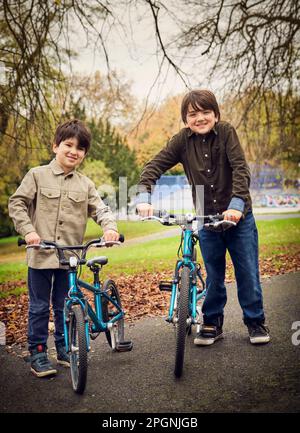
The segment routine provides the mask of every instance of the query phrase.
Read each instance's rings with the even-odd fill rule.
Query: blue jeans
[[[35,269],[28,267],[29,310],[28,331],[28,342],[29,350],[31,350],[40,344],[46,346],[48,337],[48,329],[50,310],[50,297],[52,302],[54,317],[55,331],[54,336],[56,344],[64,344],[63,310],[64,306],[64,300],[68,292],[68,274],[66,270],[60,269]]]
[[[243,320],[246,325],[252,322],[261,323],[265,321],[262,292],[259,276],[258,247],[258,235],[254,217],[250,210],[244,219],[240,220],[236,227],[231,228],[223,232],[215,232],[204,229],[199,231],[200,246],[206,269],[207,275],[206,286],[207,284],[207,294],[204,301],[202,310],[205,324],[211,324],[222,326],[223,322],[223,312],[227,299],[225,283],[226,252],[227,248],[233,263],[237,285],[238,299],[243,312]]]

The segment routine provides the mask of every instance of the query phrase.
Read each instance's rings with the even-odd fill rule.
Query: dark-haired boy
[[[88,217],[92,217],[103,229],[105,241],[115,241],[119,239],[115,218],[108,207],[103,203],[92,181],[76,171],[89,150],[91,138],[90,133],[82,122],[75,119],[59,125],[55,133],[53,148],[56,157],[47,165],[32,168],[24,177],[19,187],[9,200],[9,213],[14,223],[17,232],[24,236],[28,245],[40,244],[41,239],[54,241],[66,245],[82,244]],[[52,300],[55,328],[54,334],[58,363],[69,367],[69,357],[65,349],[63,331],[63,308],[68,289],[67,271],[61,267],[54,251],[42,250],[32,248],[27,250],[29,300],[28,343],[31,359],[31,370],[36,376],[41,377],[56,374],[56,370],[51,364],[47,355],[47,348],[50,296]]]
[[[233,262],[237,284],[239,302],[243,312],[243,319],[248,328],[251,344],[267,343],[270,341],[269,330],[264,326],[265,319],[261,286],[259,276],[258,249],[258,237],[256,225],[252,212],[251,199],[249,191],[250,173],[242,148],[235,130],[229,123],[220,121],[220,111],[214,94],[207,90],[195,90],[186,94],[181,104],[181,114],[185,127],[171,139],[165,148],[146,164],[142,172],[139,186],[141,192],[138,198],[137,210],[141,216],[152,215],[153,211],[151,204],[151,188],[163,173],[178,163],[182,163],[186,175],[191,186],[194,204],[197,210],[197,186],[204,186],[204,214],[223,214],[225,219],[236,222],[237,226],[223,232],[213,232],[202,228],[199,232],[200,246],[207,273],[207,293],[202,309],[204,322],[194,341],[195,345],[210,345],[223,336],[223,325],[224,309],[227,299],[225,284],[226,249],[230,254]]]

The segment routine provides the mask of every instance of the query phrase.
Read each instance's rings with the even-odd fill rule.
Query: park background
[[[220,103],[222,119],[229,121],[236,127],[252,172],[251,188],[255,214],[286,213],[299,214],[299,142],[300,136],[299,51],[300,6],[298,1],[239,1],[195,2],[188,0],[153,1],[149,0],[93,1],[4,1],[0,4],[0,217],[0,320],[6,325],[6,342],[10,350],[26,341],[28,299],[26,285],[25,253],[16,247],[17,238],[8,215],[7,202],[30,167],[47,163],[52,159],[51,146],[56,125],[73,116],[85,121],[92,133],[92,147],[81,169],[94,181],[100,192],[103,184],[113,187],[118,195],[120,176],[127,179],[128,189],[136,184],[143,165],[162,148],[183,125],[180,119],[180,103],[183,95],[189,88],[208,88],[214,91]],[[144,223],[137,221],[119,220],[118,225],[126,240],[124,246],[108,250],[109,262],[102,275],[113,277],[119,285],[128,321],[134,321],[146,316],[165,315],[168,297],[158,291],[158,281],[171,278],[179,240],[178,235],[154,222]],[[300,232],[299,218],[282,218],[277,220],[261,220],[257,221],[260,239],[260,262],[262,279],[299,270]],[[186,183],[181,166],[175,166],[159,183],[181,186]],[[100,230],[93,221],[89,221],[85,239],[99,236]],[[228,257],[226,282],[234,281],[232,265]]]

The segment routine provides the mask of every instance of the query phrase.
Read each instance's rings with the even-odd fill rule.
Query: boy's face
[[[79,146],[77,138],[69,138],[61,142],[58,146],[55,142],[53,145],[53,150],[56,155],[56,160],[63,169],[65,173],[71,172],[74,168],[78,167],[83,160],[85,156],[85,149]]]
[[[208,133],[212,129],[213,129],[218,120],[218,119],[213,110],[204,109],[199,106],[199,110],[196,110],[189,104],[186,119],[186,125],[194,132],[200,134],[204,134]]]

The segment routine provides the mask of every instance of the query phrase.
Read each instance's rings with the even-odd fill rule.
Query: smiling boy
[[[140,180],[137,210],[140,215],[144,217],[154,214],[151,202],[151,189],[162,174],[178,163],[182,164],[192,190],[194,205],[197,210],[197,186],[204,186],[204,215],[224,214],[224,219],[236,222],[237,226],[223,232],[214,232],[202,228],[199,232],[200,246],[207,273],[207,293],[202,309],[204,322],[194,341],[195,345],[208,346],[223,337],[223,329],[224,309],[227,299],[225,284],[226,250],[230,253],[234,268],[237,285],[239,302],[243,312],[243,320],[248,329],[251,344],[269,343],[270,339],[268,328],[264,325],[265,321],[262,292],[259,276],[258,247],[258,234],[253,214],[249,190],[250,180],[250,171],[245,159],[244,153],[235,130],[228,122],[220,121],[220,110],[214,94],[207,90],[193,90],[184,96],[181,106],[181,115],[185,127],[169,141],[166,147],[144,166]]]
[[[119,239],[115,218],[108,207],[103,203],[93,183],[90,179],[76,171],[89,150],[91,138],[90,133],[82,122],[78,120],[72,120],[59,125],[55,133],[53,148],[56,157],[47,165],[32,168],[25,176],[19,187],[9,200],[9,213],[14,223],[16,231],[25,237],[25,241],[29,245],[39,244],[41,240],[48,240],[67,245],[82,244],[88,217],[92,217],[103,228],[105,241],[115,241]],[[69,358],[64,345],[63,312],[64,300],[68,291],[67,269],[62,268],[54,251],[48,250],[41,250],[32,248],[27,250],[29,300],[28,343],[31,359],[31,370],[34,375],[41,377],[56,374],[56,370],[51,364],[47,355],[47,348],[50,296],[52,301],[54,316],[55,330],[54,334],[58,363],[69,367]]]

